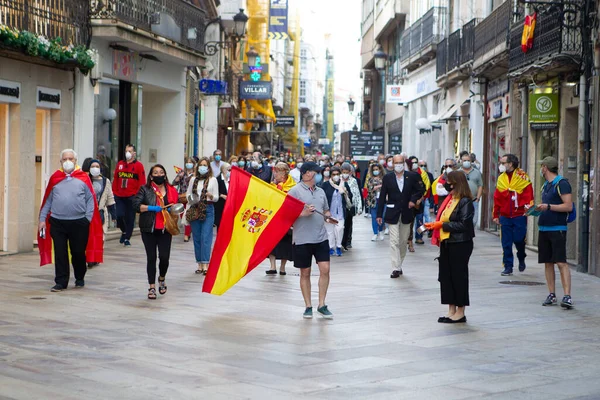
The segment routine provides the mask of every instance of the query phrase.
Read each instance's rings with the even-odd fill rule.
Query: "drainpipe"
[[[521,102],[522,106],[521,111],[521,159],[520,161],[521,167],[524,171],[527,171],[528,161],[527,159],[528,155],[528,134],[529,130],[528,121],[528,88],[529,87],[525,86],[519,89],[521,93]]]

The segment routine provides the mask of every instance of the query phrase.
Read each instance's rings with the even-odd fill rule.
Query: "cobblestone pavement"
[[[546,287],[502,285],[499,238],[478,232],[470,272],[472,306],[467,311],[469,322],[463,325],[437,324],[437,317],[446,311],[439,301],[435,247],[427,243],[408,254],[401,279],[389,279],[388,237],[382,242],[371,242],[370,219],[355,217],[354,248],[340,258],[334,258],[328,303],[336,319],[302,320],[303,304],[296,272],[290,265],[287,276],[267,276],[265,262],[221,298],[201,293],[202,276],[194,275],[193,245],[176,238],[167,280],[169,292],[155,301],[146,300],[145,256],[139,236],[134,238],[132,248],[125,249],[115,241],[107,243],[106,263],[87,272],[85,289],[73,290],[73,279],[67,292],[49,293],[53,282],[53,267],[38,268],[36,253],[0,258],[2,285],[0,292],[0,399],[152,399],[466,399],[600,399],[600,381],[597,377],[600,366],[600,279],[574,272],[573,285],[574,310],[540,306],[547,293]],[[516,273],[512,280],[544,282],[543,270],[532,253],[525,273]]]

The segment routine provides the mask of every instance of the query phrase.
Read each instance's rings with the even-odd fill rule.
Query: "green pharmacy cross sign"
[[[250,79],[255,82],[260,80],[262,76],[263,67],[262,66],[260,57],[256,57],[256,65],[254,66],[250,66],[249,68],[251,72],[250,75]]]
[[[529,122],[531,129],[539,130],[554,129],[558,129],[559,117],[559,93],[529,93]]]

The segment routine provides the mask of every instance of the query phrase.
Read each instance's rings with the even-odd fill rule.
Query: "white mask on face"
[[[385,160],[381,159],[380,161],[379,159],[379,165],[384,165],[385,164]]]
[[[69,173],[73,171],[75,166],[73,162],[69,160],[65,161],[62,164],[64,172]]]
[[[338,175],[336,175],[331,178],[335,183],[338,183],[340,180],[340,176]]]
[[[323,174],[324,177],[329,177],[330,175],[330,171],[324,171]]]
[[[125,153],[126,160],[131,160],[133,158],[133,154],[130,152],[126,152],[126,155]]]
[[[252,161],[252,163],[251,164],[254,169],[260,169],[261,165],[258,161]]]
[[[387,164],[388,168],[392,168],[394,166],[392,161],[391,161],[387,162]]]
[[[404,171],[405,167],[405,165],[403,164],[398,164],[394,165],[394,170],[399,173]]]
[[[499,168],[499,172],[501,173],[505,173],[506,171],[506,166],[502,164],[497,168]]]
[[[304,162],[299,162],[296,164],[296,168],[299,169],[302,167],[303,163]]]
[[[469,161],[463,161],[462,164],[463,168],[466,169],[470,169],[471,165],[471,162]]]
[[[419,167],[418,164],[414,163],[412,165],[412,170],[416,171]]]
[[[93,167],[91,168],[90,169],[90,174],[95,177],[99,176],[101,171],[99,167]]]
[[[452,167],[448,167],[445,169],[445,173],[448,174],[453,171],[453,168]]]
[[[348,179],[350,175],[348,173],[344,173],[341,175],[343,179],[347,180]]]

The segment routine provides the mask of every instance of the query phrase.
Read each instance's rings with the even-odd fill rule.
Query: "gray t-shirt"
[[[321,243],[329,238],[326,231],[324,217],[314,212],[312,215],[304,217],[300,216],[295,222],[293,226],[293,243],[297,245]],[[290,190],[288,194],[296,198],[309,206],[313,205],[317,211],[324,213],[329,210],[327,199],[324,191],[318,187],[311,189],[301,181]]]
[[[482,175],[480,171],[476,168],[472,168],[468,173],[463,170],[465,172],[470,190],[474,199],[476,199],[478,192],[478,188],[483,186]]]

